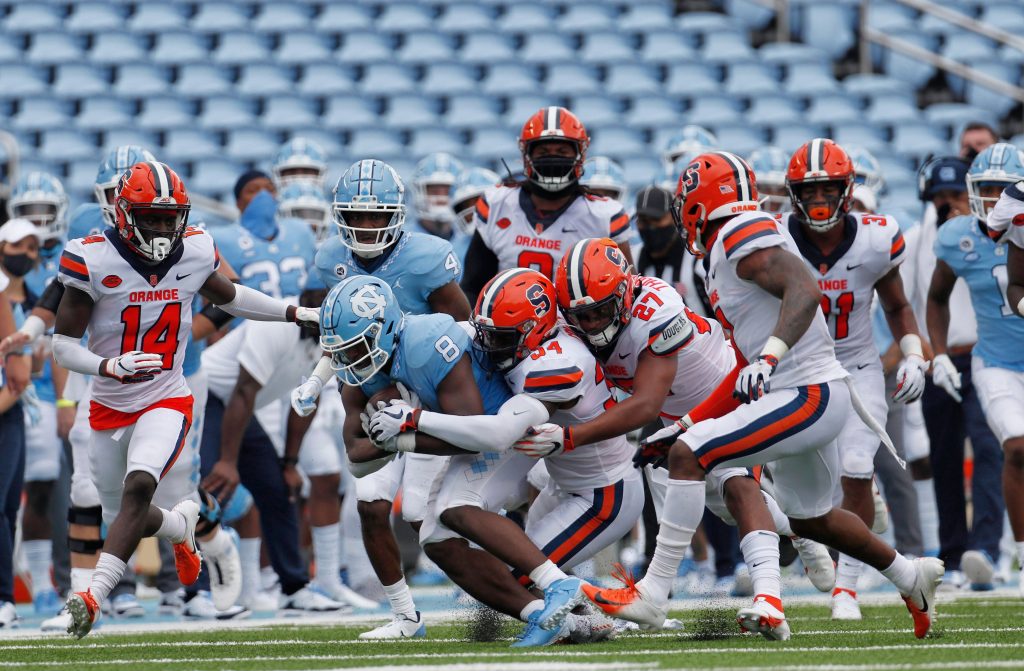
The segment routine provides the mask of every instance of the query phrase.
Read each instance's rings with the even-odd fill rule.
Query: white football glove
[[[921,357],[911,353],[903,359],[896,374],[896,390],[892,397],[894,402],[903,403],[910,403],[919,399],[923,393],[925,385],[925,374],[927,370],[927,362]]]
[[[759,399],[770,391],[770,377],[779,364],[778,359],[771,355],[763,354],[745,367],[739,373],[733,395],[743,403],[749,403]]]
[[[162,371],[162,364],[163,356],[159,354],[153,354],[140,351],[131,351],[114,358],[104,359],[99,371],[100,376],[112,378],[124,384],[138,383],[151,380]]]
[[[402,400],[412,408],[421,408],[422,404],[420,398],[416,392],[408,387],[400,381],[395,384]]]
[[[524,435],[513,444],[513,449],[528,456],[538,459],[557,455],[574,449],[571,427],[564,428],[556,424],[546,423],[538,426],[530,427]]]
[[[298,306],[296,309],[294,318],[296,323],[300,326],[311,328],[319,327],[320,316],[320,312],[319,308],[314,308]]]
[[[416,431],[419,417],[421,410],[412,406],[403,399],[394,399],[386,406],[376,411],[370,419],[368,434],[375,443],[382,443],[403,433]]]
[[[317,408],[317,401],[324,385],[319,378],[315,376],[307,378],[304,377],[302,383],[291,391],[290,402],[293,409],[299,416],[304,417],[308,416]]]
[[[947,354],[939,354],[932,359],[932,378],[934,383],[945,391],[958,402],[963,401],[960,393],[961,385],[961,375]]]

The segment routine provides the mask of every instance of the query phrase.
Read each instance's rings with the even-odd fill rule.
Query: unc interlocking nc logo
[[[383,318],[385,313],[386,301],[384,297],[374,285],[365,285],[351,296],[350,303],[354,314],[359,317],[368,319]]]

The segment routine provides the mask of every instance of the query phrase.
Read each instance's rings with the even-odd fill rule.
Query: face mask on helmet
[[[623,300],[621,294],[617,293],[598,302],[566,310],[565,315],[568,322],[573,329],[583,336],[595,347],[604,347],[610,345],[618,334],[622,324],[621,317]]]
[[[405,216],[405,205],[389,206],[369,205],[365,208],[353,207],[349,204],[337,204],[334,208],[334,217],[343,238],[343,242],[357,255],[364,258],[374,258],[380,255],[396,241]]]
[[[126,199],[121,199],[118,205],[124,213],[132,233],[130,241],[141,256],[155,263],[165,260],[179,245],[187,222],[189,210],[188,206],[165,207],[143,206],[132,206]]]
[[[540,194],[555,197],[560,197],[569,193],[577,184],[579,177],[579,170],[583,160],[578,147],[572,142],[547,140],[536,141],[527,148],[525,160],[529,169],[529,182],[540,190]],[[559,150],[546,150],[550,152],[534,156],[538,153],[537,148],[542,142],[559,146]],[[570,156],[559,152],[566,152],[560,147],[569,147],[573,152]]]
[[[850,209],[850,187],[853,180],[820,180],[789,185],[793,207],[811,228],[818,231],[829,230],[838,224]]]
[[[358,335],[344,342],[338,335],[324,334],[320,336],[320,347],[331,356],[331,367],[345,384],[352,386],[364,383],[384,367],[391,354],[378,347],[379,337],[383,327],[381,322],[377,321],[370,324]]]
[[[507,371],[517,364],[519,360],[519,354],[524,338],[523,332],[515,328],[489,326],[474,320],[473,325],[476,332],[475,342],[479,349],[483,351],[497,370],[503,372]],[[532,324],[527,326],[532,328]]]

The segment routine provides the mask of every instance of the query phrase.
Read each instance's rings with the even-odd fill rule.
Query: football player
[[[298,182],[310,182],[322,188],[326,177],[327,170],[326,153],[318,143],[303,137],[294,137],[279,148],[271,169],[277,189],[282,190],[289,185]]]
[[[450,198],[451,206],[456,216],[455,224],[467,238],[471,237],[475,229],[475,213],[476,203],[488,188],[496,186],[501,182],[500,177],[492,171],[485,168],[471,168],[460,173],[451,188]]]
[[[321,186],[315,182],[304,180],[294,180],[281,188],[278,212],[281,217],[305,221],[313,232],[317,243],[323,242],[332,232],[331,221],[331,206]]]
[[[584,164],[583,176],[580,180],[580,184],[585,187],[591,192],[625,205],[627,186],[623,169],[618,163],[605,156],[589,157]]]
[[[771,146],[766,146],[753,151],[747,160],[757,177],[758,194],[762,197],[760,208],[767,212],[781,212],[790,207],[790,200],[786,185],[786,174],[789,164],[790,155],[777,147]],[[675,175],[676,179],[684,170],[679,170]]]
[[[455,214],[452,208],[451,190],[459,175],[464,169],[462,163],[446,152],[436,152],[425,157],[419,161],[412,176],[413,218],[406,224],[409,230],[422,232],[439,237],[452,243],[457,255],[461,259],[464,255],[469,242],[461,234],[461,230],[454,225]]]
[[[690,124],[685,126],[679,131],[670,136],[662,153],[662,162],[665,168],[673,167],[683,156],[692,157],[719,147],[719,142],[716,136],[704,127]],[[680,173],[676,170],[671,188],[674,189]]]

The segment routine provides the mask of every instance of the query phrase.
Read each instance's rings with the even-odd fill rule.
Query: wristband
[[[58,409],[65,408],[72,408],[76,407],[77,403],[71,399],[60,398],[54,403]]]
[[[570,452],[574,450],[576,446],[574,441],[573,430],[574,427],[570,426],[565,429],[564,431],[563,448],[563,452]]]
[[[414,452],[416,445],[416,436],[415,432],[405,432],[399,434],[396,438],[395,446],[397,451],[402,452]]]
[[[789,346],[782,340],[775,336],[770,336],[762,349],[760,356],[764,357],[766,356],[773,357],[777,360],[781,359],[789,350]]]
[[[899,343],[900,349],[904,356],[909,356],[914,355],[924,359],[922,343],[920,337],[916,334],[906,334],[901,338]]]
[[[282,468],[289,466],[295,466],[298,462],[298,458],[294,456],[283,456],[280,460]]]

